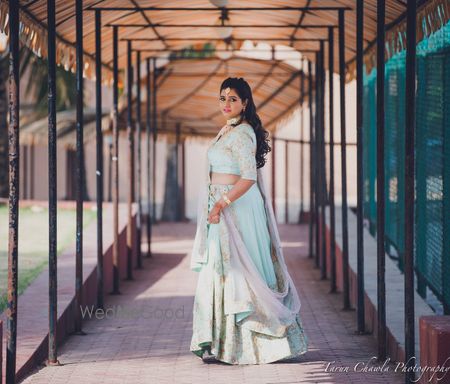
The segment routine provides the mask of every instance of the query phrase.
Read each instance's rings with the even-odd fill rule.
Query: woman
[[[286,268],[272,206],[267,196],[262,169],[265,163],[265,156],[270,150],[267,131],[263,129],[254,104],[250,87],[243,78],[228,78],[221,84],[219,102],[220,108],[227,122],[210,145],[207,154],[208,158],[204,187],[200,189],[197,221],[197,229],[191,256],[191,269],[199,274],[193,309],[193,331],[190,350],[206,362],[216,359],[231,364],[263,364],[300,355],[307,351],[307,339],[302,327],[299,315],[300,302],[296,289]]]

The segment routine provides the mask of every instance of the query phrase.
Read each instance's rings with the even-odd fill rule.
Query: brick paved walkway
[[[106,318],[86,320],[83,327],[87,336],[72,336],[58,351],[60,362],[64,365],[57,367],[42,367],[26,379],[24,383],[167,383],[266,383],[403,383],[403,375],[394,373],[395,365],[384,366],[384,372],[354,372],[355,363],[361,362],[360,369],[376,354],[376,345],[371,335],[358,336],[354,334],[355,326],[355,312],[341,312],[342,300],[341,294],[328,294],[329,282],[319,280],[319,270],[314,269],[312,261],[307,258],[307,226],[280,225],[280,232],[289,269],[297,285],[302,302],[302,318],[310,343],[310,350],[306,355],[288,362],[254,366],[231,366],[222,363],[206,364],[188,350],[191,335],[193,298],[198,274],[189,271],[189,259],[186,254],[190,250],[195,232],[195,224],[170,223],[154,226],[154,259],[145,259],[144,270],[134,270],[135,281],[121,281],[121,296],[107,296],[106,305],[110,310]],[[382,367],[382,363],[372,362],[368,367]],[[350,372],[330,372],[346,369]],[[119,312],[120,305],[123,310],[122,316]],[[161,312],[166,311],[162,319]]]

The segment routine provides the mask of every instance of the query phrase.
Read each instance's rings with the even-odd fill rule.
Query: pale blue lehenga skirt
[[[240,326],[251,312],[243,308],[241,312],[230,315],[225,315],[224,308],[226,297],[224,290],[223,256],[224,228],[220,222],[216,224],[208,224],[207,245],[207,262],[202,268],[199,273],[193,310],[193,332],[190,349],[195,355],[202,356],[202,347],[211,346],[211,350],[218,360],[231,364],[262,364],[294,357],[305,353],[307,349],[307,338],[304,333],[299,314],[294,323],[288,327],[283,337],[277,337],[262,333],[255,332]],[[254,263],[267,285],[273,289],[277,289],[277,277],[272,260],[271,249],[271,242],[263,198],[256,182],[250,189],[232,203],[233,215],[243,241]],[[234,187],[232,184],[209,184],[209,200],[208,213],[215,202],[214,195],[218,196]],[[221,215],[221,221],[225,219]]]

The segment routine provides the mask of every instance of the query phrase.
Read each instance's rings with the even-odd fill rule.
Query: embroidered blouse
[[[256,135],[252,126],[246,123],[241,123],[224,134],[218,139],[212,143],[208,149],[209,171],[220,173],[238,174],[245,179],[257,180],[256,153],[257,142],[256,141]]]

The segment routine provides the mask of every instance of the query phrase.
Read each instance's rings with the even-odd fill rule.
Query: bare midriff
[[[211,172],[210,175],[211,183],[214,184],[234,184],[239,180],[241,176],[239,175],[233,174],[221,173]]]

